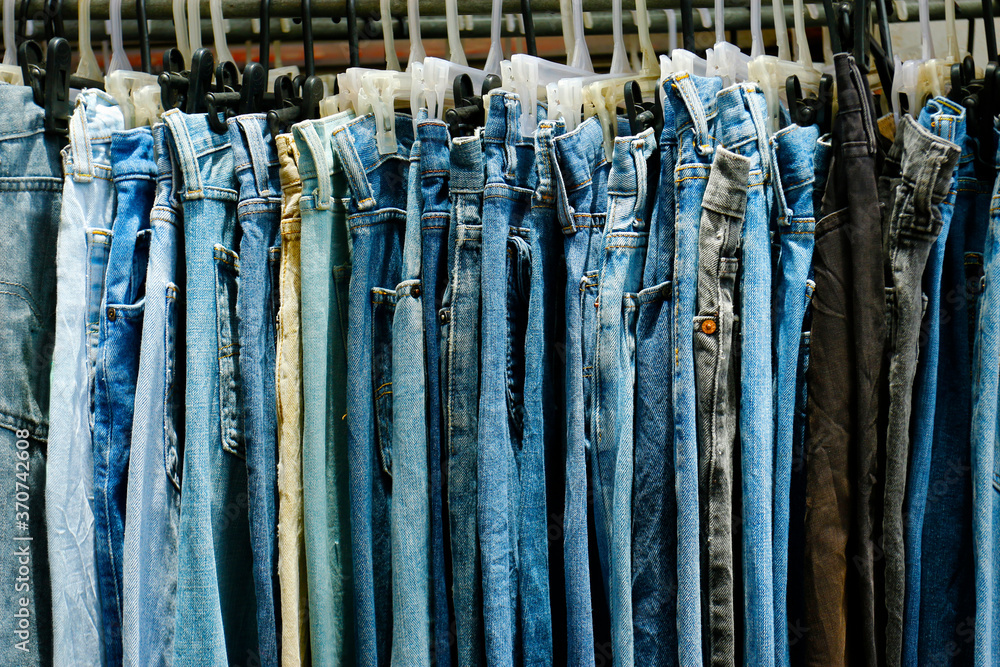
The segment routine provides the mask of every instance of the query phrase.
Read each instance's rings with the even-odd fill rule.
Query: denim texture
[[[931,99],[920,113],[920,126],[943,139],[959,146],[962,150],[947,196],[940,204],[941,230],[930,251],[922,280],[922,290],[926,300],[926,308],[919,334],[918,364],[913,385],[913,417],[909,469],[907,473],[903,517],[905,556],[905,602],[902,621],[902,664],[916,664],[919,641],[923,526],[926,509],[935,420],[942,313],[941,292],[946,246],[957,198],[958,181],[964,166],[972,167],[967,155],[964,107],[942,97]],[[942,376],[952,371],[947,368]]]
[[[299,154],[298,167],[302,182],[301,211],[301,280],[308,288],[301,293],[303,412],[302,452],[303,468],[303,503],[312,662],[319,665],[355,665],[355,640],[352,550],[350,546],[351,516],[348,459],[347,387],[348,383],[348,293],[351,276],[351,253],[346,220],[349,187],[331,138],[333,132],[354,117],[350,112],[315,121],[305,121],[292,128]]]
[[[395,307],[392,325],[391,391],[392,395],[392,479],[396,492],[390,511],[392,550],[392,663],[429,666],[431,661],[430,560],[431,551],[429,469],[427,441],[425,354],[423,336],[423,307],[421,281],[421,225],[423,196],[421,166],[421,143],[418,137],[411,145],[401,280],[395,291]],[[375,391],[384,392],[381,381]]]
[[[91,396],[90,321],[99,310],[107,256],[107,233],[113,221],[115,198],[111,177],[111,133],[123,128],[123,115],[113,99],[97,90],[80,93],[70,123],[70,143],[62,150],[64,180],[56,256],[57,290],[55,339],[52,358],[48,460],[45,483],[46,522],[52,587],[57,593],[52,599],[53,665],[100,665],[103,651],[95,559],[93,499],[93,460]]]
[[[674,111],[678,145],[677,163],[674,172],[677,207],[673,290],[673,404],[675,473],[677,502],[677,602],[678,662],[684,665],[703,663],[700,549],[700,520],[698,474],[697,412],[694,366],[694,340],[689,326],[696,314],[699,231],[702,201],[710,172],[715,143],[716,97],[721,88],[721,80],[677,74],[667,79],[667,96]]]
[[[237,182],[230,134],[217,134],[209,128],[207,117],[170,110],[162,116],[170,131],[172,151],[178,162],[180,179],[176,184],[183,206],[187,282],[185,439],[178,548],[178,588],[173,665],[244,664],[259,660],[255,591],[248,583],[254,580],[250,530],[245,438],[241,397],[240,348],[237,308],[240,263],[237,251]]]
[[[122,568],[128,468],[145,303],[145,276],[149,258],[150,214],[155,193],[156,164],[153,159],[153,139],[149,127],[113,133],[111,148],[112,176],[116,192],[116,208],[108,254],[104,296],[101,303],[97,357],[95,368],[93,448],[94,464],[94,502],[96,564],[104,630],[104,662],[110,666],[123,663],[123,607]]]
[[[447,246],[448,283],[443,291],[438,315],[441,355],[440,364],[443,440],[448,456],[447,492],[457,653],[457,664],[462,667],[485,665],[485,643],[482,610],[482,568],[480,558],[478,526],[478,454],[480,294],[482,237],[482,209],[485,169],[481,138],[474,136],[453,139],[450,150],[449,193],[451,201]]]
[[[260,662],[264,665],[278,665],[280,649],[277,631],[280,615],[277,561],[277,433],[275,364],[277,303],[279,288],[274,279],[274,259],[280,259],[280,216],[281,194],[277,153],[263,114],[239,116],[228,121],[239,192],[237,215],[240,233],[239,248],[240,271],[237,310],[239,329],[241,383],[240,387],[247,468],[250,522]]]
[[[402,268],[409,152],[412,142],[412,119],[403,115],[396,115],[397,152],[381,155],[375,141],[376,121],[373,115],[365,115],[333,130],[332,139],[351,190],[347,219],[353,245],[349,303],[348,352],[348,396],[349,462],[357,661],[365,665],[389,664],[392,632],[391,590],[392,586],[390,525],[389,520],[392,486],[392,362],[392,313]],[[318,199],[325,200],[322,187]]]
[[[815,155],[819,134],[817,126],[801,127],[795,124],[774,134],[775,154],[784,197],[777,212],[778,264],[773,279],[773,314],[775,362],[775,442],[774,457],[773,556],[775,665],[788,665],[790,660],[788,623],[787,588],[792,578],[789,574],[791,482],[796,435],[795,422],[799,412],[798,396],[801,375],[803,328],[811,287],[810,279],[815,229],[814,207]]]
[[[670,365],[662,362],[673,353],[672,318],[673,270],[676,209],[674,174],[677,151],[677,136],[673,110],[668,97],[664,103],[664,125],[659,141],[659,172],[653,213],[649,221],[649,232],[636,331],[636,379],[633,507],[637,508],[632,517],[632,606],[635,663],[640,664],[677,665],[677,549],[677,526],[673,447],[672,374]]]
[[[303,423],[301,287],[301,215],[299,205],[302,192],[302,184],[298,169],[299,153],[291,133],[275,136],[279,165],[279,175],[282,191],[281,214],[280,306],[277,320],[276,387],[278,434],[278,462],[277,473],[278,495],[278,571],[280,598],[281,665],[291,667],[302,664],[310,655],[309,603],[303,504],[303,464],[302,437]]]
[[[608,208],[604,237],[604,250],[596,302],[596,344],[593,365],[593,412],[592,469],[599,550],[604,550],[606,563],[604,572],[611,614],[612,655],[616,664],[634,663],[631,586],[632,517],[636,323],[649,226],[647,160],[657,146],[651,128],[638,136],[616,138],[608,182]]]
[[[983,255],[984,281],[985,286],[978,309],[973,358],[971,440],[973,535],[976,587],[974,664],[979,667],[993,664],[1000,647],[1000,517],[1000,458],[997,454],[998,432],[998,385],[1000,381],[1000,342],[997,337],[1000,320],[1000,296],[996,293],[1000,283],[995,279],[1000,251],[1000,181],[996,181],[990,211],[990,218]]]
[[[451,206],[448,187],[450,167],[449,140],[447,125],[440,121],[425,119],[418,123],[417,134],[421,142],[420,187],[422,191],[422,205],[420,221],[420,272],[422,299],[422,328],[425,360],[427,453],[430,495],[431,585],[432,650],[435,665],[447,667],[451,664],[451,615],[449,607],[449,592],[451,588],[451,568],[445,554],[449,535],[445,497],[445,468],[448,460],[443,448],[442,417],[441,344],[438,320],[438,311],[448,279],[447,244]]]
[[[593,327],[594,296],[587,288],[595,286],[604,251],[603,233],[607,210],[607,181],[611,166],[604,153],[601,123],[596,117],[590,117],[572,131],[553,138],[556,172],[558,221],[562,228],[566,273],[565,299],[566,345],[565,396],[566,405],[565,488],[563,523],[563,559],[565,575],[567,622],[567,664],[576,667],[595,665],[595,617],[606,617],[608,611],[592,600],[592,584],[603,590],[602,580],[591,580],[591,539],[588,527],[588,516],[592,516],[588,469],[591,441],[590,391],[592,368],[586,368],[585,355],[592,354],[595,331]]]
[[[150,216],[149,259],[146,271],[146,294],[132,428],[126,501],[123,555],[123,624],[122,633],[124,665],[171,665],[173,653],[178,574],[178,533],[181,483],[180,474],[184,429],[185,343],[184,308],[185,274],[181,205],[175,185],[179,179],[176,163],[170,155],[168,129],[162,122],[153,127],[153,151],[157,166],[156,188]]]
[[[739,319],[736,285],[740,261],[741,230],[746,209],[751,159],[718,146],[716,150],[703,199],[700,225],[697,314],[693,319],[698,438],[700,444],[699,481],[702,519],[703,569],[705,574],[704,605],[708,622],[705,628],[707,660],[712,665],[734,665],[736,657],[733,550],[733,456],[737,437],[738,403]]]

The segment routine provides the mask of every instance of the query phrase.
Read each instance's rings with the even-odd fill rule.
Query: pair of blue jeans
[[[673,338],[674,342],[672,400],[674,428],[675,484],[677,499],[677,602],[678,660],[680,664],[700,664],[702,660],[702,594],[697,425],[693,338],[690,326],[696,314],[699,230],[702,200],[710,173],[716,133],[716,95],[721,89],[721,79],[675,74],[667,79],[666,94],[674,114],[678,146],[677,160],[674,172],[676,204],[673,295]]]
[[[48,462],[45,489],[50,574],[53,588],[61,593],[52,599],[53,661],[58,664],[99,665],[103,654],[101,613],[96,580],[93,501],[93,459],[91,395],[92,370],[90,325],[93,316],[99,316],[107,256],[107,232],[113,223],[115,199],[111,175],[111,133],[123,129],[123,115],[113,99],[98,91],[81,92],[70,122],[70,143],[62,151],[65,178],[56,258],[57,282],[56,329],[52,360]]]
[[[149,261],[146,270],[146,294],[129,462],[123,554],[123,653],[125,665],[168,664],[172,661],[178,573],[178,532],[184,427],[185,329],[185,267],[181,207],[175,184],[179,177],[169,147],[170,141],[165,123],[153,126],[153,146],[157,169],[156,190],[150,216]]]
[[[397,152],[382,155],[376,142],[377,121],[372,114],[354,119],[332,131],[332,140],[351,191],[346,215],[353,245],[349,301],[349,324],[347,336],[348,382],[347,408],[349,461],[357,660],[366,665],[389,664],[392,632],[391,592],[392,587],[390,521],[389,517],[392,492],[392,327],[396,288],[400,281],[406,217],[409,152],[413,142],[411,118],[404,115],[396,115]]]
[[[96,563],[104,629],[104,654],[106,664],[122,664],[123,593],[122,568],[128,468],[145,303],[145,278],[149,255],[150,215],[155,193],[156,164],[153,159],[153,138],[148,127],[113,134],[111,149],[112,175],[116,192],[116,210],[110,240],[99,324],[99,339],[95,369],[93,435]]]
[[[257,613],[260,664],[270,665],[279,663],[280,651],[278,631],[280,603],[277,566],[277,431],[275,362],[277,340],[276,325],[279,292],[278,275],[280,264],[280,215],[281,193],[276,146],[267,128],[265,115],[240,115],[229,120],[229,130],[239,191],[237,218],[240,232],[239,251],[240,270],[237,303],[239,326],[240,403],[243,411],[251,540]]]
[[[333,132],[355,117],[351,111],[318,120],[303,121],[292,129],[300,154],[298,168],[302,183],[301,212],[301,292],[303,415],[302,451],[303,463],[303,512],[309,597],[310,646],[313,661],[320,664],[353,664],[355,641],[351,532],[351,507],[348,464],[347,381],[348,294],[351,277],[351,253],[346,220],[349,186],[332,141]]]
[[[240,265],[238,252],[237,217],[238,193],[230,134],[217,134],[209,127],[207,117],[170,110],[162,116],[170,131],[172,153],[176,159],[180,178],[176,185],[183,207],[187,283],[186,296],[186,361],[185,430],[178,549],[178,582],[174,653],[174,665],[199,665],[213,663],[245,664],[259,659],[255,590],[246,584],[254,579],[251,543],[244,424],[240,394],[240,348],[237,306]]]
[[[448,456],[448,475],[447,494],[458,666],[465,667],[485,664],[485,642],[482,609],[482,578],[478,526],[478,415],[480,356],[480,291],[482,240],[482,210],[485,170],[481,138],[474,136],[453,139],[450,146],[449,195],[451,201],[448,220],[425,217],[425,231],[447,223],[447,284],[443,290],[438,315],[441,354],[440,365],[443,440]],[[436,178],[430,170],[426,178]]]

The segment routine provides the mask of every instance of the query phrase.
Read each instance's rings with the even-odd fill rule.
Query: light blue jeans
[[[56,330],[52,362],[48,459],[45,492],[50,573],[53,589],[61,592],[52,599],[53,661],[56,665],[100,665],[103,649],[95,562],[93,500],[93,450],[91,438],[91,374],[89,325],[93,314],[99,312],[107,257],[107,241],[116,203],[111,178],[110,148],[112,133],[123,128],[123,115],[112,98],[98,91],[88,90],[79,94],[70,125],[70,143],[62,152],[65,178],[56,259],[57,281]]]

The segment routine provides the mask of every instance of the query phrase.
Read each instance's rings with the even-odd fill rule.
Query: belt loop
[[[327,147],[320,137],[313,122],[305,122],[299,128],[313,158],[313,162],[316,170],[317,184],[316,208],[320,210],[329,210],[332,205],[332,192],[331,169],[328,158]]]
[[[710,155],[714,150],[708,128],[706,116],[697,91],[688,73],[671,75],[675,84],[694,124],[696,148],[701,156]]]
[[[269,131],[262,128],[263,124],[258,117],[248,116],[237,116],[236,121],[241,125],[247,144],[258,193],[262,197],[267,197],[277,194],[272,190],[269,175],[270,158],[268,146],[264,142],[262,132]]]
[[[78,182],[90,182],[94,176],[93,157],[85,119],[87,114],[86,106],[81,100],[71,117],[69,130],[71,149],[73,156],[73,179]]]
[[[174,139],[174,145],[178,160],[181,174],[184,182],[184,196],[189,199],[204,199],[204,192],[198,162],[194,153],[193,144],[185,120],[186,116],[180,111],[175,109],[167,112],[162,117],[170,129]]]
[[[332,138],[337,150],[337,156],[343,165],[345,173],[351,185],[358,209],[362,211],[373,209],[376,203],[373,191],[353,140],[348,129],[351,125],[342,125],[333,131]],[[327,174],[328,180],[330,175],[328,169]]]

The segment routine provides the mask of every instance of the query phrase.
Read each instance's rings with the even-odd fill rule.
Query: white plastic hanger
[[[446,15],[449,55],[450,61],[458,65],[467,65],[467,60],[461,40],[460,32],[458,8],[457,0],[445,0]]]
[[[111,0],[109,12],[111,25],[112,55],[108,73],[105,79],[105,89],[118,103],[124,117],[125,127],[129,128],[151,123],[164,111],[160,105],[159,88],[156,75],[133,71],[124,52],[122,34],[121,0]]]
[[[122,31],[121,6],[123,0],[111,0],[109,11],[110,15],[112,54],[111,61],[108,68],[108,74],[118,70],[133,71],[124,50]]]
[[[16,0],[3,0],[3,14],[2,18],[4,50],[3,60],[0,66],[0,80],[20,86],[23,82],[21,69],[17,64],[15,26],[15,8]]]
[[[79,0],[78,13],[78,47],[80,58],[76,72],[76,76],[96,81],[102,80],[102,73],[92,47],[90,26],[91,8],[91,0]]]
[[[200,4],[199,0],[187,0],[188,35],[190,48],[192,54],[203,46],[202,41],[201,25]]]
[[[677,47],[678,42],[677,27],[676,10],[672,9],[667,9],[665,12],[667,17],[668,27],[668,52],[672,53]]]
[[[742,53],[741,49],[735,45],[728,43],[725,38],[724,15],[724,0],[715,0],[715,22],[716,42],[707,59],[709,73],[722,78],[724,87],[732,85],[740,81],[745,81],[749,77],[748,64],[751,58]],[[754,15],[753,4],[757,4],[757,18],[759,22],[760,6],[760,0],[751,0],[751,28],[753,28]],[[763,47],[761,43],[756,46],[763,55]],[[760,36],[754,36],[755,41]]]
[[[571,64],[573,60],[573,51],[575,43],[573,12],[573,6],[571,0],[560,0],[560,13],[564,46],[566,53],[566,63]]]
[[[491,44],[484,69],[485,72],[492,74],[500,74],[501,71],[500,64],[503,59],[503,52],[501,40],[502,10],[502,0],[493,0],[492,4],[491,25]],[[389,0],[381,0],[387,3]]]
[[[222,0],[210,0],[210,11],[213,29],[213,33],[216,56],[216,65],[226,61],[236,63],[228,47],[226,34],[225,23],[223,15]]]
[[[187,20],[184,0],[173,0],[172,5],[173,18],[177,49],[181,52],[186,66],[190,66],[192,51],[188,36]]]
[[[611,66],[609,70],[611,74],[623,74],[631,72],[631,68],[628,62],[628,54],[625,47],[623,35],[623,29],[622,0],[612,0],[613,43],[614,43]]]
[[[572,13],[573,35],[574,43],[572,51],[572,58],[569,62],[570,66],[576,69],[590,72],[594,71],[588,45],[585,36],[585,32],[583,4],[583,0],[572,0]]]
[[[420,27],[420,23],[419,0],[407,0],[407,16],[410,39],[410,50],[407,65],[408,71],[414,63],[422,63],[426,56],[422,41]]]

